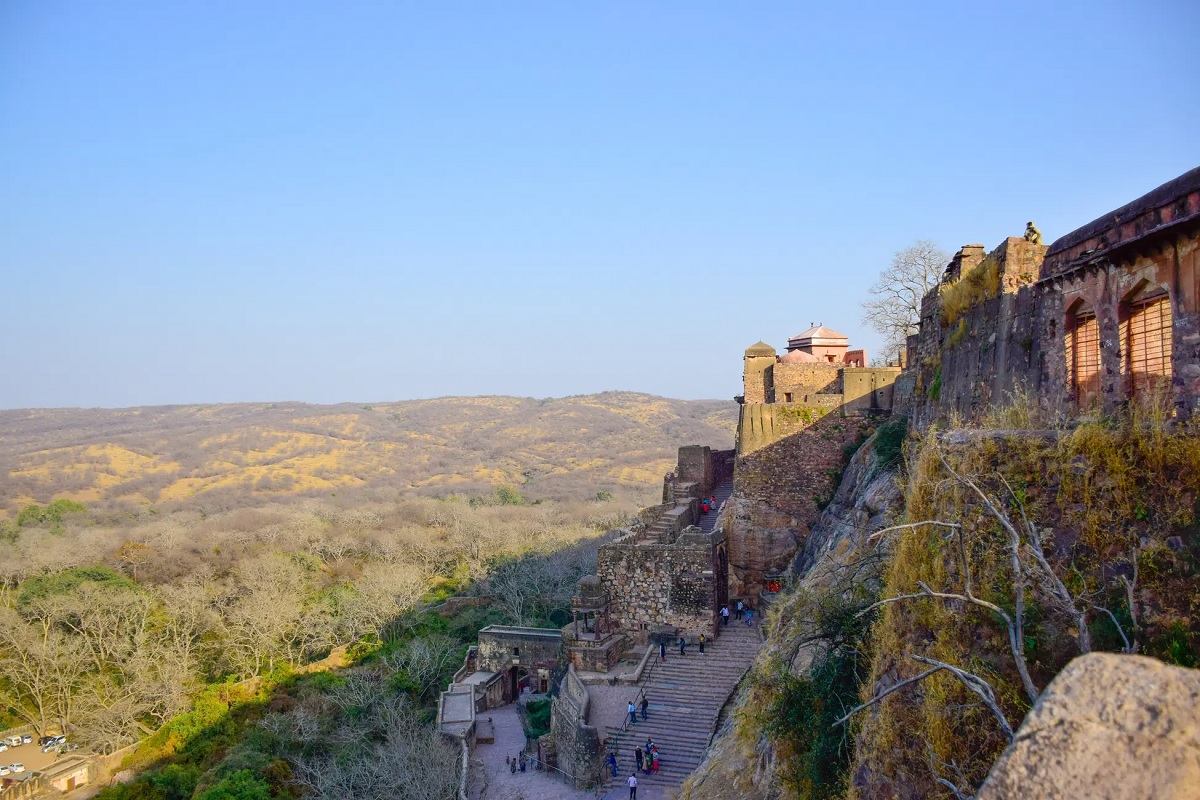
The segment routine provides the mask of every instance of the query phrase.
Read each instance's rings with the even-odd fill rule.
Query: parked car
[[[0,752],[2,752],[7,751],[8,747],[7,745],[2,742],[0,742]]]
[[[14,763],[10,765],[9,764],[9,768],[12,773],[23,773],[26,769],[23,763]]]
[[[73,752],[79,749],[79,745],[74,743],[64,742],[60,747],[60,752],[62,753]]]
[[[21,735],[10,735],[3,740],[5,744],[11,747],[18,747],[23,743]]]
[[[38,746],[43,746],[49,742],[53,737],[49,736],[41,736],[37,741]]]
[[[32,734],[22,734],[22,743],[27,744],[32,743],[33,739]]]
[[[6,776],[10,774],[10,768],[6,766],[0,765],[0,776]]]
[[[50,737],[46,744],[42,748],[42,753],[49,752],[65,742],[66,738],[63,734],[55,737]]]

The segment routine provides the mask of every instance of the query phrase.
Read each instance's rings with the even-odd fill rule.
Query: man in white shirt
[[[636,800],[637,794],[637,788],[638,782],[635,775],[631,774],[627,780],[627,784],[630,791],[630,800]]]

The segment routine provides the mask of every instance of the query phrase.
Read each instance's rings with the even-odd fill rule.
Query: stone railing
[[[573,666],[569,666],[560,684],[559,693],[552,701],[552,724],[558,761],[561,768],[556,770],[569,779],[577,789],[585,788],[593,783],[598,776],[601,763],[599,731],[587,722],[590,705],[590,696],[586,686],[578,679]]]

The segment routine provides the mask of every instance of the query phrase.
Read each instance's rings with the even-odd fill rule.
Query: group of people
[[[742,600],[736,601],[736,614],[733,619],[742,619],[747,626],[752,626],[753,610],[744,604]],[[728,625],[731,616],[731,612],[727,603],[721,607],[720,612],[721,621],[723,625]]]
[[[528,769],[533,770],[537,768],[537,761],[535,756],[527,756],[525,752],[521,751],[517,756],[510,759],[506,756],[506,762],[512,774],[519,772],[524,773]]]
[[[657,745],[651,739],[647,739],[644,750],[640,747],[635,748],[635,757],[636,771],[641,771],[648,776],[652,772],[657,773],[659,768],[659,753]]]
[[[705,498],[701,498],[700,503],[700,510],[703,515],[717,509],[717,507],[715,495]]]

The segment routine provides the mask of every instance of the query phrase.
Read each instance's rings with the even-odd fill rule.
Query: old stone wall
[[[844,365],[840,363],[803,363],[799,364],[777,363],[770,369],[773,374],[772,389],[768,396],[768,402],[777,403],[809,403],[809,395],[824,394],[842,394],[840,371]]]
[[[756,595],[763,590],[765,576],[784,572],[833,493],[847,459],[847,451],[874,427],[875,418],[827,413],[821,416],[782,415],[781,428],[771,443],[738,456],[733,493],[727,508],[729,547],[730,593]],[[786,412],[787,408],[775,405],[762,407]]]
[[[575,777],[575,789],[582,789],[591,786],[599,775],[602,757],[600,736],[597,728],[586,723],[591,703],[587,688],[577,677],[573,667],[569,667],[560,684],[558,695],[552,700],[551,719],[551,730],[554,738],[557,768]]]
[[[968,421],[1008,402],[1013,393],[1027,394],[1050,417],[1078,416],[1094,409],[1112,412],[1133,399],[1137,388],[1129,351],[1131,307],[1139,298],[1166,296],[1169,310],[1167,389],[1179,418],[1190,418],[1200,406],[1200,172],[1199,168],[1059,239],[1048,248],[1012,236],[986,257],[999,267],[998,294],[980,298],[962,313],[945,312],[947,293],[983,261],[981,245],[965,246],[947,268],[941,284],[923,298],[920,333],[909,342],[910,369],[899,382],[894,405],[923,425],[952,413]],[[1093,313],[1099,341],[1097,385],[1085,393],[1073,385],[1071,342],[1077,319]]]
[[[710,534],[687,534],[673,545],[641,540],[634,536],[602,547],[599,552],[597,574],[611,597],[610,613],[614,622],[621,630],[641,635],[659,627],[675,628],[687,636],[712,635],[717,605],[717,588],[713,579],[718,567],[713,562],[724,550],[724,534],[719,531]]]
[[[526,628],[513,626],[488,626],[478,633],[478,652],[476,660],[479,671],[500,672],[512,666],[517,665],[527,670],[542,669],[553,669],[562,659],[562,645],[561,632],[557,629]]]
[[[701,489],[702,493],[712,487],[713,477],[712,450],[707,446],[692,445],[680,447],[678,453],[677,479],[681,482],[688,482],[697,484]]]
[[[810,398],[813,402],[807,403],[751,405],[743,404],[739,410],[739,423],[737,441],[737,454],[739,458],[807,429],[815,422],[839,408],[842,400],[842,395],[815,395]]]
[[[893,409],[894,383],[900,372],[899,367],[863,368],[846,367],[841,373],[842,394],[843,402],[841,409],[845,413],[885,412]]]

